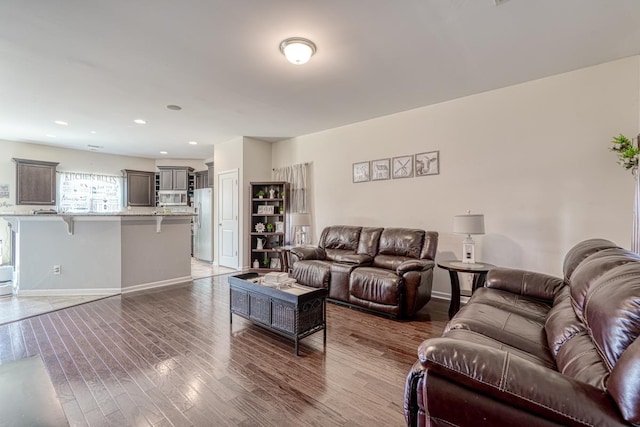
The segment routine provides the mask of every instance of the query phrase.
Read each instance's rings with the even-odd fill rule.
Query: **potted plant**
[[[267,223],[266,226],[267,232],[272,232],[274,228],[273,224],[269,223]]]
[[[264,267],[267,268],[270,266],[270,259],[269,257],[265,257],[262,262]]]
[[[282,214],[284,213],[284,208],[285,207],[281,206],[279,208],[279,213]]]
[[[640,153],[640,149],[633,145],[632,141],[627,138],[624,135],[620,134],[613,138],[611,142],[613,145],[610,150],[618,153],[618,164],[622,165],[626,169],[631,169],[638,166],[638,158]]]
[[[264,197],[265,193],[265,191],[263,190],[259,190],[257,193],[258,198],[261,199]]]

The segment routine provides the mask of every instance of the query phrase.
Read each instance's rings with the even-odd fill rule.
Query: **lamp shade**
[[[470,235],[475,234],[485,234],[484,223],[484,214],[467,214],[465,215],[458,215],[454,216],[453,227],[453,233]]]
[[[308,213],[292,213],[290,216],[291,222],[291,226],[294,227],[299,227],[310,226],[311,224],[310,218],[310,214]]]

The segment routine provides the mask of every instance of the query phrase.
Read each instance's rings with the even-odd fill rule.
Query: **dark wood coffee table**
[[[299,340],[319,331],[324,330],[323,344],[326,345],[326,298],[328,294],[327,290],[296,285],[288,288],[278,289],[249,281],[261,277],[256,273],[248,273],[229,277],[228,281],[230,286],[230,323],[234,313],[280,335],[293,339],[295,343],[294,354],[299,355],[298,348]]]

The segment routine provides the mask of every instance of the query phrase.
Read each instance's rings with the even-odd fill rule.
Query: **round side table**
[[[497,266],[486,263],[476,263],[472,264],[463,262],[459,260],[450,260],[448,261],[438,261],[437,265],[449,272],[451,287],[451,300],[448,313],[450,320],[460,308],[460,286],[458,273],[470,273],[474,275],[472,287],[472,293],[479,287],[484,286],[486,278],[487,272]]]

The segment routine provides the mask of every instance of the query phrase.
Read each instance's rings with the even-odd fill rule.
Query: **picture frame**
[[[275,232],[278,233],[284,233],[284,222],[280,221],[276,221],[275,224]]]
[[[371,161],[371,181],[386,180],[390,179],[390,157],[385,159],[380,159]]]
[[[281,267],[280,258],[276,257],[272,257],[271,259],[270,257],[270,269],[275,269],[280,270]]]
[[[353,163],[352,176],[353,174],[353,183],[367,182],[370,181],[370,161],[363,162]]]
[[[430,151],[432,152],[419,153],[414,155],[415,161],[415,176],[417,177],[422,176],[435,175],[439,174],[439,151]]]
[[[265,215],[270,214],[274,214],[274,206],[272,205],[258,205],[257,208],[257,214],[263,214]]]
[[[413,155],[408,155],[404,156],[393,157],[392,162],[392,178],[395,179],[408,178],[413,177],[414,173],[413,162]]]

